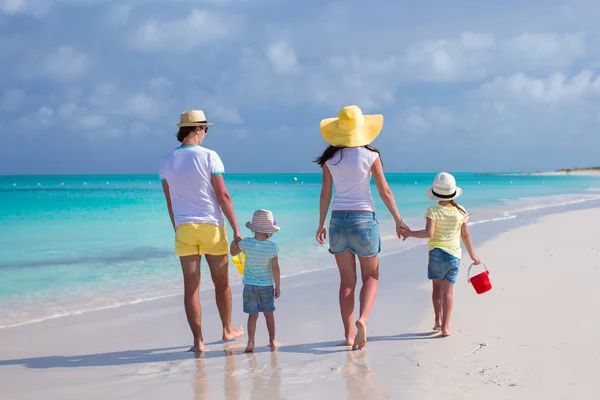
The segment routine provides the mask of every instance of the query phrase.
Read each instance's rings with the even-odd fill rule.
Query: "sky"
[[[163,157],[178,145],[175,136],[181,111],[201,108],[213,124],[203,145],[220,153],[228,173],[319,172],[312,160],[327,147],[319,131],[320,119],[336,116],[342,106],[356,104],[367,114],[384,114],[384,129],[373,144],[381,150],[386,172],[532,171],[600,165],[600,2],[591,0],[467,1],[430,0],[421,2],[398,0],[361,1],[219,0],[0,0],[0,174],[107,174],[156,173]]]

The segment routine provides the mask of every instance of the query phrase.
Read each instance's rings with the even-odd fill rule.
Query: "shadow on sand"
[[[21,365],[27,368],[37,369],[58,368],[65,368],[130,365],[148,363],[170,362],[193,359],[200,357],[205,359],[231,356],[242,352],[243,348],[223,350],[206,350],[201,357],[187,351],[188,347],[168,347],[152,349],[123,351],[71,356],[48,356],[9,360],[0,360],[0,366]],[[349,349],[338,341],[322,342],[281,346],[277,351],[288,353],[323,355],[345,352]],[[441,337],[431,333],[411,333],[392,336],[373,336],[368,338],[369,342],[404,340],[418,340],[435,339]],[[255,349],[256,352],[269,351],[268,347],[260,347]]]

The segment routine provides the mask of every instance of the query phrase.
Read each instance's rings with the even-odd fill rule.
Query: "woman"
[[[362,349],[367,343],[366,331],[367,321],[377,294],[379,273],[379,254],[381,250],[381,243],[378,222],[375,216],[375,209],[370,187],[371,176],[373,176],[380,196],[396,223],[396,231],[400,238],[400,230],[409,228],[403,222],[397,208],[393,194],[388,185],[384,175],[379,151],[369,145],[380,133],[383,123],[383,115],[363,115],[359,107],[353,105],[342,108],[337,117],[322,120],[320,126],[323,137],[330,146],[314,161],[322,167],[323,172],[322,187],[320,199],[320,220],[315,239],[323,246],[327,237],[326,218],[332,195],[332,184],[336,190],[330,222],[329,250],[335,257],[341,278],[339,294],[340,308],[345,331],[346,345],[356,349]],[[356,333],[353,326],[355,289],[357,281],[356,274],[356,255],[359,260],[363,285],[360,294],[360,315],[355,324]]]

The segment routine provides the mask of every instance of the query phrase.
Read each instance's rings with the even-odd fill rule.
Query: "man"
[[[167,156],[161,165],[160,174],[170,216],[175,232],[175,252],[180,258],[184,279],[184,301],[187,318],[194,338],[194,346],[189,350],[201,354],[204,350],[204,344],[201,328],[201,308],[199,298],[201,255],[205,256],[215,288],[216,301],[223,327],[223,341],[229,341],[243,334],[243,329],[231,326],[232,300],[228,277],[228,244],[223,213],[233,230],[234,239],[237,243],[243,239],[235,216],[232,200],[226,188],[223,177],[224,166],[217,153],[201,146],[212,123],[208,123],[202,110],[191,110],[181,113],[177,138],[181,145]]]

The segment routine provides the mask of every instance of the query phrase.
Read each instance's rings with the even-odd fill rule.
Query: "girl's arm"
[[[320,197],[320,213],[319,226],[316,234],[316,238],[317,242],[323,245],[327,236],[326,227],[326,218],[332,196],[332,188],[333,182],[331,174],[329,168],[325,165],[323,165],[322,187]]]
[[[434,233],[435,226],[435,222],[430,218],[426,218],[426,226],[424,230],[414,231],[412,231],[402,230],[402,235],[407,237],[411,237],[424,239],[428,239],[432,237]]]
[[[165,179],[162,183],[163,190],[166,200],[169,214],[174,230],[176,230],[176,226],[171,202],[169,186],[166,180]]]
[[[481,262],[477,255],[476,255],[469,231],[468,232],[468,227],[466,221],[461,227],[461,237],[470,256],[475,265],[479,265]]]
[[[275,283],[275,298],[278,298],[280,295],[280,268],[278,260],[278,256],[275,256],[272,260],[272,268],[273,276]]]
[[[371,172],[375,181],[379,195],[394,219],[396,223],[396,228],[398,236],[401,237],[401,231],[411,230],[403,221],[396,204],[395,199],[384,175],[381,161],[379,157],[378,157],[373,164],[371,168]]]

